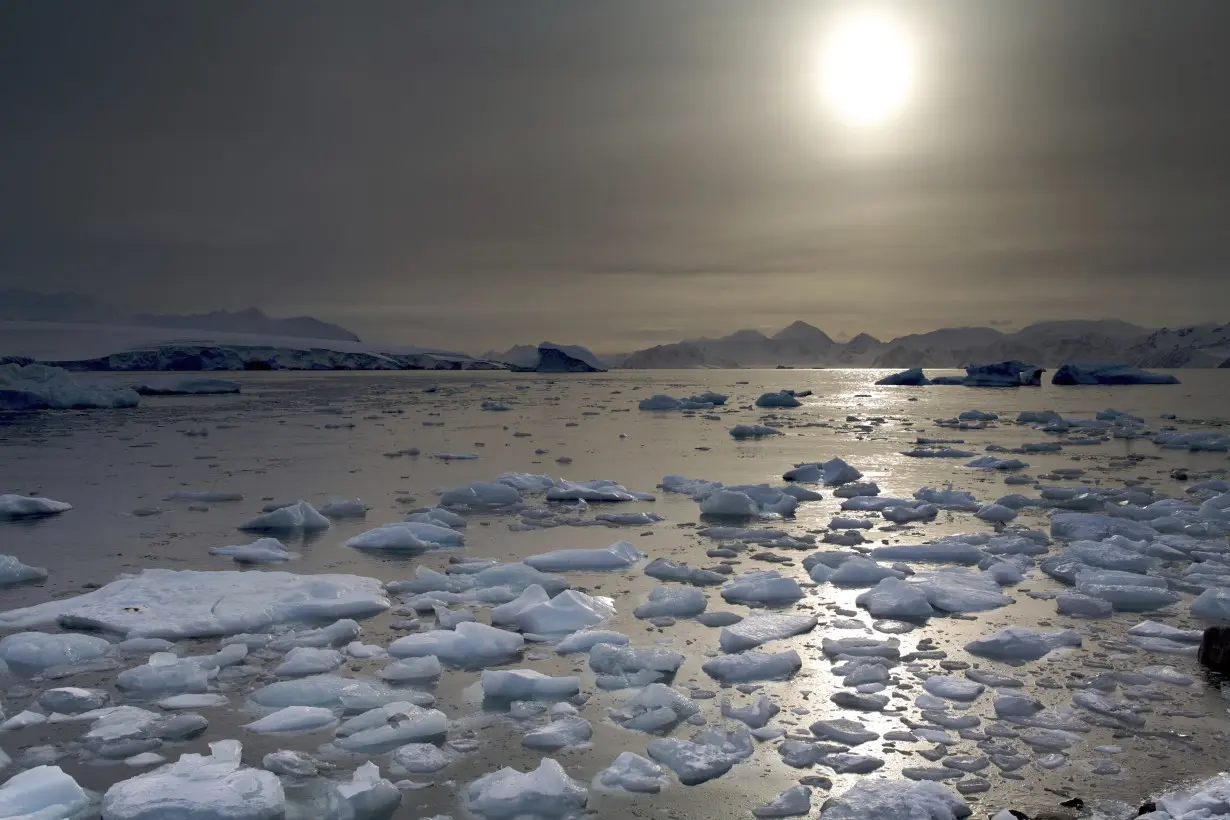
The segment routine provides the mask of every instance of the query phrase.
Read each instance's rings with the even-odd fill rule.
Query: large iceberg
[[[63,368],[35,364],[0,364],[0,410],[77,409],[104,409],[136,407],[141,399],[137,392],[128,387],[96,384],[81,382]]]
[[[604,372],[608,369],[601,360],[586,348],[576,345],[562,345],[549,342],[538,344],[536,360],[531,364],[529,362],[508,364],[512,370],[523,371],[559,373],[576,372]]]
[[[1179,380],[1173,375],[1153,373],[1122,363],[1067,363],[1058,369],[1052,379],[1052,383],[1058,385],[1145,385],[1180,384]]]
[[[210,571],[147,569],[138,574],[123,576],[99,589],[81,595],[0,613],[0,627],[21,628],[57,623],[64,628],[100,629],[133,637],[157,637],[173,639],[227,635],[260,631],[284,624],[366,617],[382,612],[391,605],[379,580],[343,574],[301,575],[283,572]]]
[[[233,739],[210,743],[211,755],[183,754],[178,762],[113,785],[104,795],[101,812],[103,820],[227,820],[281,820],[285,811],[285,797],[281,783],[273,773],[241,766],[241,744]]]
[[[1015,360],[971,366],[966,367],[967,375],[963,381],[964,386],[975,387],[1012,387],[1040,385],[1044,369]]]

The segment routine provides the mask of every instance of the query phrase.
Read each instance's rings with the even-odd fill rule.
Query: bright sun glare
[[[825,100],[839,118],[855,125],[877,125],[890,120],[902,110],[908,101],[914,81],[914,54],[911,39],[899,21],[884,13],[865,11],[857,11],[835,22],[822,45],[820,72]]]

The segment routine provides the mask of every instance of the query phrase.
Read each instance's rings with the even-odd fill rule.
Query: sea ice
[[[20,560],[11,555],[0,554],[0,587],[4,587],[24,583],[43,580],[49,576],[46,569],[23,564]]]
[[[778,640],[811,631],[817,624],[817,619],[813,616],[780,613],[751,614],[735,625],[722,629],[719,636],[719,645],[724,652],[735,652],[756,647],[769,641]]]
[[[594,777],[594,785],[599,788],[639,793],[657,794],[666,783],[665,771],[653,761],[631,752],[622,752],[608,768],[601,771]]]
[[[241,744],[234,740],[223,740],[210,744],[211,755],[184,754],[178,762],[118,783],[108,789],[102,801],[101,813],[104,820],[162,820],[173,817],[195,820],[278,820],[285,812],[285,799],[281,783],[273,773],[242,766],[240,760]]]
[[[258,689],[249,696],[256,705],[271,709],[289,706],[312,706],[349,712],[363,711],[399,701],[412,700],[429,704],[434,700],[430,695],[401,689],[395,690],[374,681],[329,674],[275,682]]]
[[[392,701],[366,711],[342,724],[337,731],[338,739],[333,743],[342,750],[364,754],[379,754],[411,742],[416,742],[443,737],[448,731],[448,719],[443,713],[435,709],[421,707],[406,701]]]
[[[0,519],[34,518],[55,515],[72,509],[72,504],[42,497],[32,497],[13,494],[2,494],[0,498]]]
[[[615,615],[615,608],[610,598],[591,596],[575,590],[566,590],[550,598],[542,587],[534,585],[529,587],[515,600],[492,609],[491,614],[492,623],[513,625],[523,632],[547,635],[569,633],[595,625]]]
[[[731,428],[729,432],[732,437],[738,440],[755,439],[767,437],[785,435],[782,431],[776,428],[763,425],[754,425],[740,424]]]
[[[0,410],[75,409],[106,409],[136,407],[140,401],[139,393],[127,387],[82,382],[62,368],[37,364],[24,365],[10,363],[0,365]]]
[[[872,616],[878,618],[902,618],[913,619],[930,617],[934,612],[923,589],[893,577],[883,578],[873,589],[859,595],[856,599],[856,604],[867,609]]]
[[[147,569],[136,575],[123,576],[100,588],[81,595],[0,613],[0,626],[19,628],[59,622],[62,627],[100,629],[133,637],[162,637],[172,639],[215,636],[261,631],[277,625],[350,617],[367,617],[386,610],[390,605],[379,580],[351,575],[299,575],[283,572],[209,571]]]
[[[1028,661],[1040,659],[1053,650],[1065,647],[1081,646],[1081,637],[1072,629],[1050,632],[1044,632],[1021,627],[1009,627],[966,644],[966,650],[973,654],[998,660],[1013,661]]]
[[[256,517],[240,526],[240,530],[261,532],[302,530],[309,531],[328,529],[331,523],[305,500]]]
[[[709,570],[689,567],[685,564],[679,563],[663,558],[656,558],[643,568],[646,575],[662,581],[672,581],[691,584],[700,586],[724,584],[729,578],[725,575]]]
[[[595,502],[613,502],[654,501],[654,495],[629,490],[622,485],[610,480],[595,480],[587,482],[574,482],[561,479],[545,493],[547,500],[561,501],[565,500]]]
[[[164,379],[138,384],[134,388],[139,395],[163,396],[172,395],[204,395],[237,394],[241,392],[241,384],[237,381],[215,378],[196,377],[197,378]]]
[[[650,619],[664,617],[693,617],[704,611],[707,606],[707,600],[702,590],[692,587],[675,587],[659,586],[650,591],[648,602],[637,607],[634,611],[634,616],[641,619]]]
[[[414,521],[403,521],[390,523],[364,532],[347,540],[346,545],[353,548],[397,551],[401,550],[417,552],[440,548],[459,547],[464,544],[464,535],[452,528],[433,523],[426,523]]]
[[[408,743],[394,750],[390,760],[390,770],[397,774],[432,774],[445,768],[452,764],[452,758],[438,747],[428,743]]]
[[[578,716],[564,716],[545,725],[527,732],[522,739],[522,745],[537,750],[554,751],[587,743],[592,738],[593,730],[590,722]]]
[[[456,666],[478,668],[505,660],[519,651],[524,644],[524,638],[519,634],[474,622],[462,622],[453,630],[434,630],[423,633],[407,635],[394,641],[388,648],[390,655],[401,658],[436,655],[440,661]]]
[[[74,633],[57,633],[23,632],[8,635],[0,640],[0,660],[23,671],[39,672],[48,667],[73,665],[103,657],[112,651],[112,644],[100,637]]]
[[[836,486],[848,484],[858,481],[864,474],[840,458],[833,458],[826,462],[801,463],[783,475],[784,479],[788,481],[797,481],[807,483],[822,483],[828,486]]]
[[[503,670],[489,670],[482,671],[481,680],[483,692],[486,697],[513,700],[523,700],[565,698],[577,694],[580,688],[579,677],[552,677],[536,671],[523,669]]]
[[[481,777],[466,786],[465,793],[467,809],[484,820],[514,820],[521,817],[532,816],[546,820],[561,820],[580,814],[586,805],[588,797],[585,787],[570,778],[559,763],[549,758],[543,758],[535,771],[523,773],[507,767]]]
[[[331,710],[319,707],[299,706],[287,706],[242,727],[257,734],[278,733],[285,733],[311,731],[331,726],[337,722],[336,716]]]
[[[786,604],[796,602],[804,597],[803,591],[794,579],[781,576],[777,571],[752,571],[736,577],[720,589],[721,596],[730,603]]]
[[[504,483],[482,481],[444,491],[440,497],[440,505],[447,508],[462,507],[481,509],[512,506],[522,503],[522,496],[517,489]]]
[[[875,382],[876,385],[889,386],[903,385],[906,386],[925,386],[931,383],[924,374],[923,368],[911,368],[906,370],[883,377]]]
[[[1067,363],[1058,369],[1052,379],[1052,383],[1058,385],[1151,385],[1180,384],[1179,380],[1171,374],[1152,373],[1123,363]]]
[[[237,563],[246,564],[276,563],[288,561],[294,557],[294,553],[288,551],[282,543],[276,538],[261,538],[251,544],[209,548],[210,554],[229,557]]]
[[[764,653],[751,651],[714,658],[702,664],[702,670],[711,677],[723,683],[739,683],[772,680],[781,680],[789,677],[801,668],[802,662],[797,652],[792,649],[777,653]]]
[[[774,393],[765,393],[758,397],[755,403],[757,407],[766,408],[793,408],[801,406],[802,403],[789,391],[784,390]]]
[[[600,549],[567,549],[532,555],[523,559],[523,563],[538,570],[548,572],[612,570],[627,569],[646,556],[627,541],[622,540]]]
[[[9,778],[0,788],[0,818],[7,820],[72,820],[84,816],[91,803],[90,797],[75,781],[58,766],[42,765],[18,773]]]

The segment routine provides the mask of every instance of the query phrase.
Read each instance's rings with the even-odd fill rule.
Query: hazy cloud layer
[[[920,44],[918,93],[905,117],[872,135],[835,122],[820,102],[815,76],[817,46],[840,3],[721,0],[622,0],[598,4],[492,0],[404,2],[187,3],[18,1],[0,9],[0,284],[92,292],[128,309],[179,311],[259,305],[275,313],[308,312],[374,338],[479,349],[547,337],[615,351],[742,327],[775,328],[802,317],[834,333],[889,336],[947,325],[1109,315],[1152,325],[1220,319],[1230,301],[1230,106],[1225,105],[1230,5],[1212,0],[1173,4],[1142,0],[937,0],[894,5]]]

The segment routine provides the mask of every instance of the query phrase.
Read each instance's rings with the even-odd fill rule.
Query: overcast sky
[[[843,121],[825,102],[817,76],[826,33],[852,4],[763,0],[442,0],[331,2],[135,2],[20,0],[0,4],[0,284],[91,293],[131,311],[184,312],[258,305],[277,315],[305,313],[344,324],[366,338],[479,350],[547,339],[613,352],[745,327],[774,330],[800,317],[836,335],[868,331],[883,338],[948,325],[1108,316],[1157,325],[1224,319],[1230,300],[1230,4],[1222,0],[925,0],[883,5],[909,36],[917,66],[912,94],[898,117],[870,129]]]

